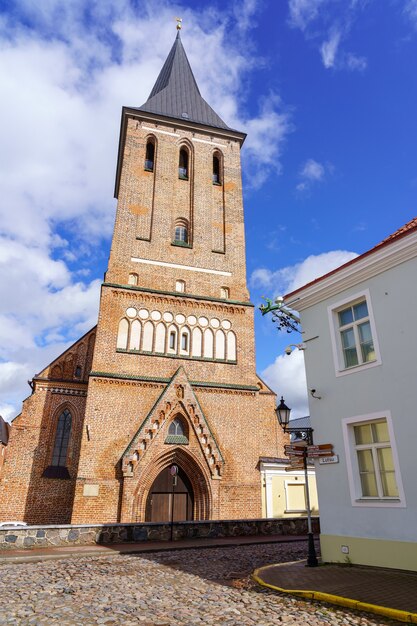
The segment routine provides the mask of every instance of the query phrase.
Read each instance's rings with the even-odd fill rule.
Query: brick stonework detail
[[[93,329],[33,379],[33,394],[24,401],[22,414],[14,421],[0,485],[0,520],[17,519],[37,524],[144,522],[149,494],[157,474],[174,462],[188,475],[194,494],[194,520],[256,518],[261,516],[260,457],[282,457],[286,437],[278,426],[274,410],[276,397],[258,378],[255,371],[254,310],[247,291],[240,155],[241,140],[232,131],[209,129],[188,122],[156,120],[144,112],[124,111],[118,205],[108,270],[102,288],[97,329]],[[237,356],[235,362],[197,359],[116,349],[119,323],[129,307],[178,316],[228,320],[237,338]],[[67,458],[68,478],[47,478],[42,475],[51,462],[58,418],[65,407],[71,411],[73,422]],[[188,445],[175,445],[166,442],[169,425],[178,414],[188,427]],[[189,221],[189,246],[172,245],[175,222],[179,217]],[[179,149],[186,144],[190,154],[189,180],[178,178]],[[155,171],[144,171],[146,141],[152,136],[155,142]],[[221,185],[212,185],[213,152],[221,154]],[[185,281],[185,294],[175,293],[177,280]],[[129,286],[129,274],[137,274],[137,287]],[[221,300],[221,288],[228,288],[230,300]],[[135,259],[149,260],[166,265],[138,263]]]
[[[6,460],[3,467],[0,484],[0,520],[23,520],[30,524],[69,523],[71,516],[86,402],[88,376],[90,371],[94,347],[95,329],[93,329],[35,377],[32,382],[33,392],[24,402],[22,412],[14,421],[11,429]],[[73,419],[71,436],[68,449],[67,466],[70,478],[64,479],[54,479],[43,477],[44,470],[50,465],[51,461],[58,417],[65,408],[69,409]],[[81,368],[80,376],[75,376],[76,372],[77,367]]]

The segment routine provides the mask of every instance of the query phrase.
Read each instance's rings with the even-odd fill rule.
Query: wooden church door
[[[193,519],[193,508],[194,500],[192,487],[188,478],[181,468],[178,468],[178,473],[175,477],[171,473],[171,467],[168,467],[161,471],[153,484],[148,497],[146,509],[146,521],[159,522],[184,521]]]

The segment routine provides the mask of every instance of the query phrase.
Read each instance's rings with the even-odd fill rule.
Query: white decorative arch
[[[122,318],[119,323],[118,329],[117,340],[117,349],[126,349],[128,340],[129,328],[129,322],[126,318]]]
[[[191,353],[193,357],[201,357],[202,355],[202,331],[199,327],[195,327],[192,332],[192,353]]]
[[[142,329],[141,324],[139,320],[135,319],[131,324],[131,328],[129,346],[129,350],[140,350],[140,345],[141,333]]]
[[[226,338],[224,333],[221,329],[216,332],[215,339],[215,358],[218,359],[224,360],[226,357]]]
[[[159,323],[158,323],[156,327],[155,338],[155,352],[160,353],[164,353],[165,351],[166,332],[166,328],[165,323],[161,322]]]
[[[204,332],[204,351],[203,356],[206,358],[210,358],[212,359],[214,355],[214,338],[212,330],[210,328],[206,328]]]
[[[234,332],[230,330],[227,334],[227,360],[232,361],[236,361],[236,336]]]
[[[151,321],[147,321],[144,325],[143,329],[142,350],[148,352],[152,352],[153,348],[154,326]]]

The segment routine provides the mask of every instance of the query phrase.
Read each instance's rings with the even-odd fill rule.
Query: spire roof
[[[179,29],[177,36],[168,56],[146,103],[137,109],[139,110],[187,121],[195,122],[217,128],[230,129],[202,97],[181,41]]]

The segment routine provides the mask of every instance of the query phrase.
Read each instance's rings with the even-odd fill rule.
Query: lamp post
[[[285,433],[302,433],[302,440],[305,446],[305,450],[303,452],[303,463],[305,478],[308,531],[308,549],[307,566],[312,567],[317,567],[318,563],[314,543],[314,538],[312,530],[311,513],[309,487],[308,481],[307,462],[308,454],[307,445],[313,445],[313,430],[311,427],[299,428],[293,428],[289,427],[291,409],[286,405],[282,396],[280,403],[275,409],[279,423]]]

